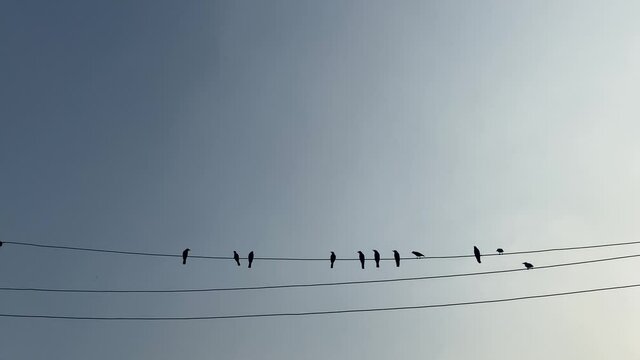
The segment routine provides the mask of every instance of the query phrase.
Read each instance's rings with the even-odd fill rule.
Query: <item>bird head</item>
[[[186,248],[185,251],[186,252],[188,252],[192,250],[190,248]]]
[[[334,255],[335,255],[334,251],[331,251],[331,254]]]

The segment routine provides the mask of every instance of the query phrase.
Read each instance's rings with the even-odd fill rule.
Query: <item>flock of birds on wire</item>
[[[379,264],[381,259],[380,254],[377,250],[373,250],[374,254],[374,260],[377,268],[380,268]],[[358,251],[359,259],[361,265],[361,269],[365,269],[365,256],[362,251]],[[479,249],[474,245],[474,255],[478,263],[481,263],[481,254]],[[331,254],[329,258],[330,264],[330,268],[334,268],[334,263],[337,258],[335,252],[331,251]],[[397,250],[393,250],[396,267],[400,267],[400,255]],[[252,263],[254,259],[254,253],[252,250],[248,255],[247,259],[248,261],[248,268],[252,268]],[[183,265],[186,263],[190,249],[186,248],[182,254]],[[235,250],[233,257],[238,266],[240,266],[240,256]],[[412,254],[419,258],[424,258],[425,255],[417,251],[412,251]],[[523,262],[524,267],[528,270],[534,267],[530,262]],[[496,252],[501,255],[505,252],[502,248],[498,248]]]

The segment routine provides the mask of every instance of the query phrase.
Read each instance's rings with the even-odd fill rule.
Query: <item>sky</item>
[[[429,255],[471,254],[474,245],[489,254],[499,247],[513,251],[637,241],[640,234],[640,107],[636,98],[640,90],[640,3],[622,1],[151,1],[125,2],[71,1],[3,1],[0,12],[0,241],[177,254],[188,247],[193,255],[231,256],[233,251],[268,257],[355,257],[358,249],[370,256],[376,248],[387,258],[395,248],[408,257],[413,249]],[[473,359],[640,358],[636,335],[640,291],[630,290],[485,305],[390,312],[204,321],[114,322],[3,318],[0,327],[0,359],[268,359],[387,358]],[[90,294],[1,292],[0,313],[85,316],[205,316],[393,307],[495,299],[638,283],[635,259],[483,276],[351,286],[187,294]],[[524,260],[538,266],[638,253],[638,246],[484,258],[481,265],[470,259],[404,261],[399,269],[388,262],[361,270],[356,262],[290,262],[256,261],[251,269],[223,260],[160,258],[30,248],[6,243],[0,250],[0,287],[119,289],[162,289],[247,286],[381,279],[519,268]]]

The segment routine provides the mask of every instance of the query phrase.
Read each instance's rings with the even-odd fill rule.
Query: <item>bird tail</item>
[[[186,259],[183,259],[183,263],[182,261],[183,265],[186,265]]]
[[[251,268],[251,265],[253,264],[249,263],[248,266],[248,268]]]
[[[333,268],[334,266],[333,262],[332,264],[331,262],[330,268]]]

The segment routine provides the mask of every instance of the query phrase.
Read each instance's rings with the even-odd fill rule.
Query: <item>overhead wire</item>
[[[533,295],[506,298],[448,303],[406,306],[368,308],[336,310],[298,312],[263,313],[251,314],[225,315],[203,316],[171,316],[151,317],[133,316],[129,317],[125,316],[78,316],[56,315],[24,314],[0,313],[0,317],[11,318],[54,319],[63,320],[83,320],[106,321],[182,321],[215,320],[232,319],[286,317],[299,317],[321,315],[331,315],[357,313],[388,312],[393,311],[413,310],[477,305],[484,304],[512,302],[526,300],[564,296],[609,291],[626,289],[640,287],[640,284],[629,284],[627,285],[613,286],[580,290]]]
[[[172,257],[181,258],[180,254],[135,251],[115,250],[97,248],[70,246],[41,244],[28,242],[10,241],[3,241],[4,244],[12,244],[12,245],[75,251],[106,253],[126,255],[146,256],[155,257]],[[579,250],[640,244],[640,241],[632,241],[630,242],[624,242],[581,246],[561,247],[521,251],[497,253],[488,253],[482,254],[483,257],[490,256],[500,256],[517,255],[538,253],[564,251]],[[254,260],[273,261],[328,261],[329,257],[320,258],[310,257],[263,257],[255,256]],[[401,260],[441,259],[474,258],[474,254],[462,254],[460,255],[426,256],[420,258],[414,257],[402,257]],[[233,256],[219,256],[189,255],[189,259],[231,260],[233,260]],[[336,261],[359,261],[359,258],[337,258]],[[394,261],[394,258],[381,258],[382,261]],[[239,259],[246,259],[246,257],[242,257]],[[368,258],[366,260],[374,260]]]
[[[288,284],[256,286],[232,287],[189,289],[142,290],[127,290],[109,289],[105,290],[93,289],[74,289],[52,288],[20,287],[0,287],[0,291],[29,292],[46,292],[69,293],[186,293],[209,292],[240,291],[294,288],[337,286],[365,284],[397,282],[426,280],[450,278],[474,276],[498,274],[525,271],[530,271],[524,268],[478,272],[437,275],[386,279],[364,280],[336,282]],[[532,270],[537,270],[571,266],[619,260],[640,257],[640,254],[629,255],[595,259],[589,260],[555,264],[534,267]]]

